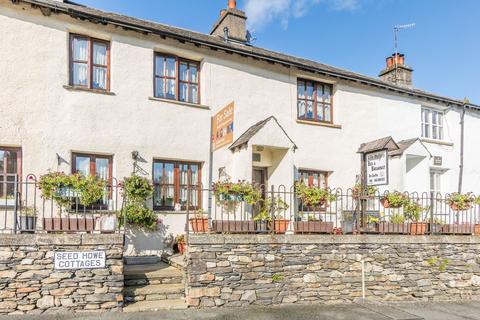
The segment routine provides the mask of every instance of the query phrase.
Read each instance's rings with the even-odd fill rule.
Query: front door
[[[255,167],[253,168],[252,181],[252,182],[259,185],[261,190],[261,200],[265,200],[267,188],[267,168],[263,168]],[[261,201],[255,205],[253,209],[253,212],[255,216],[260,210],[263,203],[262,202],[264,201]]]

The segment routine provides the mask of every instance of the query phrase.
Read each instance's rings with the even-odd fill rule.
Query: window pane
[[[318,103],[317,106],[317,120],[321,121],[325,120],[323,118],[323,105],[320,103]]]
[[[313,101],[307,101],[307,118],[309,119],[313,119]]]
[[[438,123],[441,127],[443,124],[443,113],[438,113]]]
[[[297,85],[297,93],[299,98],[305,98],[305,83],[303,81],[299,81]]]
[[[180,83],[179,94],[179,100],[182,101],[187,101],[187,99],[188,85],[185,83]]]
[[[163,183],[168,184],[174,184],[174,164],[172,163],[164,163],[164,170],[165,172],[163,176]]]
[[[167,58],[166,61],[166,68],[167,76],[170,77],[176,77],[176,69],[175,71],[176,66],[175,59],[173,58]]]
[[[0,174],[3,174],[4,172],[4,158],[6,155],[6,151],[0,150]]]
[[[80,61],[87,61],[88,53],[87,55],[88,49],[87,51],[88,45],[88,41],[85,39],[78,38],[74,38],[73,41],[73,60]]]
[[[187,64],[182,62],[179,66],[179,72],[180,80],[184,81],[188,81],[188,68]]]
[[[96,176],[100,178],[105,180],[109,180],[109,159],[101,158],[96,158],[95,161],[95,170]]]
[[[425,110],[424,115],[424,121],[425,123],[429,123],[431,122],[430,119],[430,112],[429,110]]]
[[[176,90],[175,85],[176,87],[176,81],[172,79],[168,79],[166,85],[167,83],[166,94],[166,98],[173,99],[177,98],[176,97]]]
[[[75,159],[75,167],[77,172],[83,175],[88,176],[90,175],[90,157],[78,156],[76,156]]]
[[[302,118],[305,117],[306,110],[305,107],[305,101],[303,100],[298,100],[298,117]]]
[[[158,97],[164,98],[165,97],[164,88],[165,79],[161,78],[156,78],[155,81],[155,96]]]
[[[331,110],[330,105],[326,104],[324,106],[325,114],[325,118],[324,120],[328,122],[329,122],[333,121],[331,119]]]
[[[433,139],[437,139],[438,138],[437,135],[437,128],[436,126],[432,126],[432,137]]]
[[[330,103],[331,93],[331,89],[330,85],[324,85],[323,88],[323,96],[324,102],[329,103]]]
[[[191,103],[199,103],[198,98],[198,85],[190,85],[190,90],[189,99]]]
[[[79,85],[86,86],[87,84],[87,64],[81,63],[74,63],[73,66],[73,85]]]
[[[17,174],[17,152],[11,151],[6,151],[4,154],[6,158],[7,162],[6,169],[6,173],[9,174]]]
[[[437,112],[432,112],[432,124],[437,124],[437,120],[438,114]]]
[[[107,45],[103,43],[94,42],[93,45],[93,63],[96,64],[106,66],[107,64]]]
[[[438,127],[438,139],[442,140],[444,139],[443,132],[443,127]]]
[[[425,137],[428,138],[430,137],[430,127],[427,123],[425,126]]]
[[[314,88],[313,83],[309,83],[311,82],[307,83],[307,99],[313,100],[313,96]]]
[[[190,64],[190,81],[196,83],[198,82],[198,68],[196,64]]]
[[[95,67],[93,68],[92,87],[95,89],[107,89],[107,68],[101,67]]]
[[[191,181],[190,183],[197,186],[198,184],[198,177],[199,179],[198,173],[199,169],[198,165],[192,165],[190,166],[191,174]]]
[[[7,198],[14,198],[15,196],[15,181],[16,177],[14,176],[7,176],[6,179],[6,194]]]

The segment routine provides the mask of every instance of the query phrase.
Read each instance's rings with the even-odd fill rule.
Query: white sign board
[[[387,150],[375,151],[377,152],[368,153],[365,155],[366,159],[366,169],[367,185],[369,186],[388,185],[388,157]]]
[[[78,269],[86,269],[105,268],[106,256],[105,251],[85,251],[81,252],[55,252],[54,259],[54,266],[55,270]]]

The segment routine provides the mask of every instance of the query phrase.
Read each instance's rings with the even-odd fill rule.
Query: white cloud
[[[249,28],[258,30],[263,28],[273,21],[278,20],[286,30],[287,29],[289,20],[292,18],[300,18],[307,14],[312,7],[313,6],[321,4],[326,5],[329,9],[339,11],[354,11],[360,7],[360,0],[245,0],[245,10],[248,17],[248,22]]]

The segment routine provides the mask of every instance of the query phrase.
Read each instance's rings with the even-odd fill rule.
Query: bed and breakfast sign
[[[212,152],[227,145],[233,142],[234,111],[234,102],[232,102],[226,106],[213,116],[212,123]]]
[[[367,185],[369,186],[388,185],[388,152],[386,149],[365,154],[366,160],[366,171]]]

